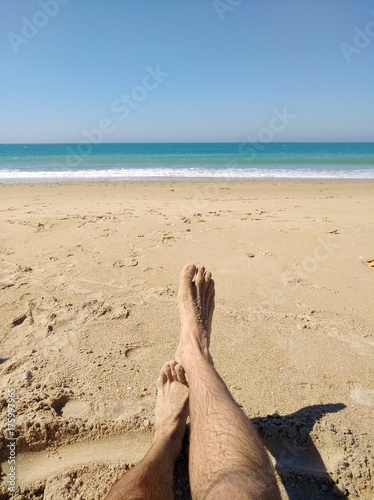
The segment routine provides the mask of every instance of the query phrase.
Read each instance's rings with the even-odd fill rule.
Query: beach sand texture
[[[217,286],[211,350],[215,365],[243,410],[258,428],[273,459],[284,499],[327,499],[347,495],[351,498],[373,499],[374,319],[374,192],[374,182],[255,182],[77,183],[0,186],[1,267],[0,272],[1,343],[0,358],[1,388],[1,499],[102,499],[112,484],[144,455],[153,438],[156,377],[162,364],[173,357],[179,336],[177,296],[179,271],[188,261],[204,265],[212,271]],[[15,389],[17,424],[17,494],[8,493],[8,390]],[[189,499],[186,467],[187,442],[175,473],[176,498]]]

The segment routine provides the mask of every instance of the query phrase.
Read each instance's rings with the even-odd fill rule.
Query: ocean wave
[[[17,169],[8,169],[0,170],[0,183],[38,182],[99,181],[122,180],[147,180],[154,179],[169,180],[187,179],[191,180],[206,179],[225,179],[229,180],[262,179],[374,179],[374,169],[353,169],[335,170],[327,169],[323,170],[279,168],[248,168],[244,169],[236,168],[218,169],[196,168],[184,168],[176,169],[165,168],[161,169],[149,168],[145,169],[137,168],[128,169],[124,168],[98,170],[94,169],[82,170],[50,171],[52,170],[28,171]]]

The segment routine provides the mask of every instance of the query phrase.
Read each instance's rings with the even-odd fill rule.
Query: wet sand
[[[6,476],[1,477],[0,498],[35,499],[101,499],[121,473],[140,460],[153,438],[156,381],[160,367],[173,356],[179,335],[177,296],[179,270],[187,261],[205,265],[213,272],[216,285],[216,301],[211,350],[215,365],[243,409],[257,426],[275,463],[284,498],[334,498],[346,491],[351,498],[372,499],[374,469],[372,416],[374,405],[374,269],[368,262],[374,260],[374,182],[266,182],[89,183],[0,185],[1,269],[0,279],[1,473],[8,474],[8,390],[15,390],[17,426],[16,460],[17,494],[10,495]],[[176,498],[189,499],[185,470],[187,446],[176,469]]]

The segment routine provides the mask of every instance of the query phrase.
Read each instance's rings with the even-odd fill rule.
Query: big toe
[[[186,264],[182,269],[180,274],[182,279],[189,279],[191,282],[194,277],[196,273],[196,267],[194,264],[188,263],[190,264]]]

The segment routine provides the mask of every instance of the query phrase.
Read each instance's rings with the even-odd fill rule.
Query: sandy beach
[[[179,336],[177,293],[180,268],[188,262],[203,264],[212,271],[217,288],[211,350],[215,365],[239,404],[258,429],[274,462],[283,496],[291,499],[374,498],[374,430],[372,421],[374,405],[374,265],[374,181],[276,182],[118,182],[0,185],[1,274],[0,278],[1,468],[0,499],[102,499],[113,483],[144,455],[153,438],[156,380],[161,365],[173,357]],[[190,499],[186,469],[188,448],[187,438],[175,475],[175,498]],[[9,422],[14,410],[16,417],[15,475],[17,490],[11,493]]]

